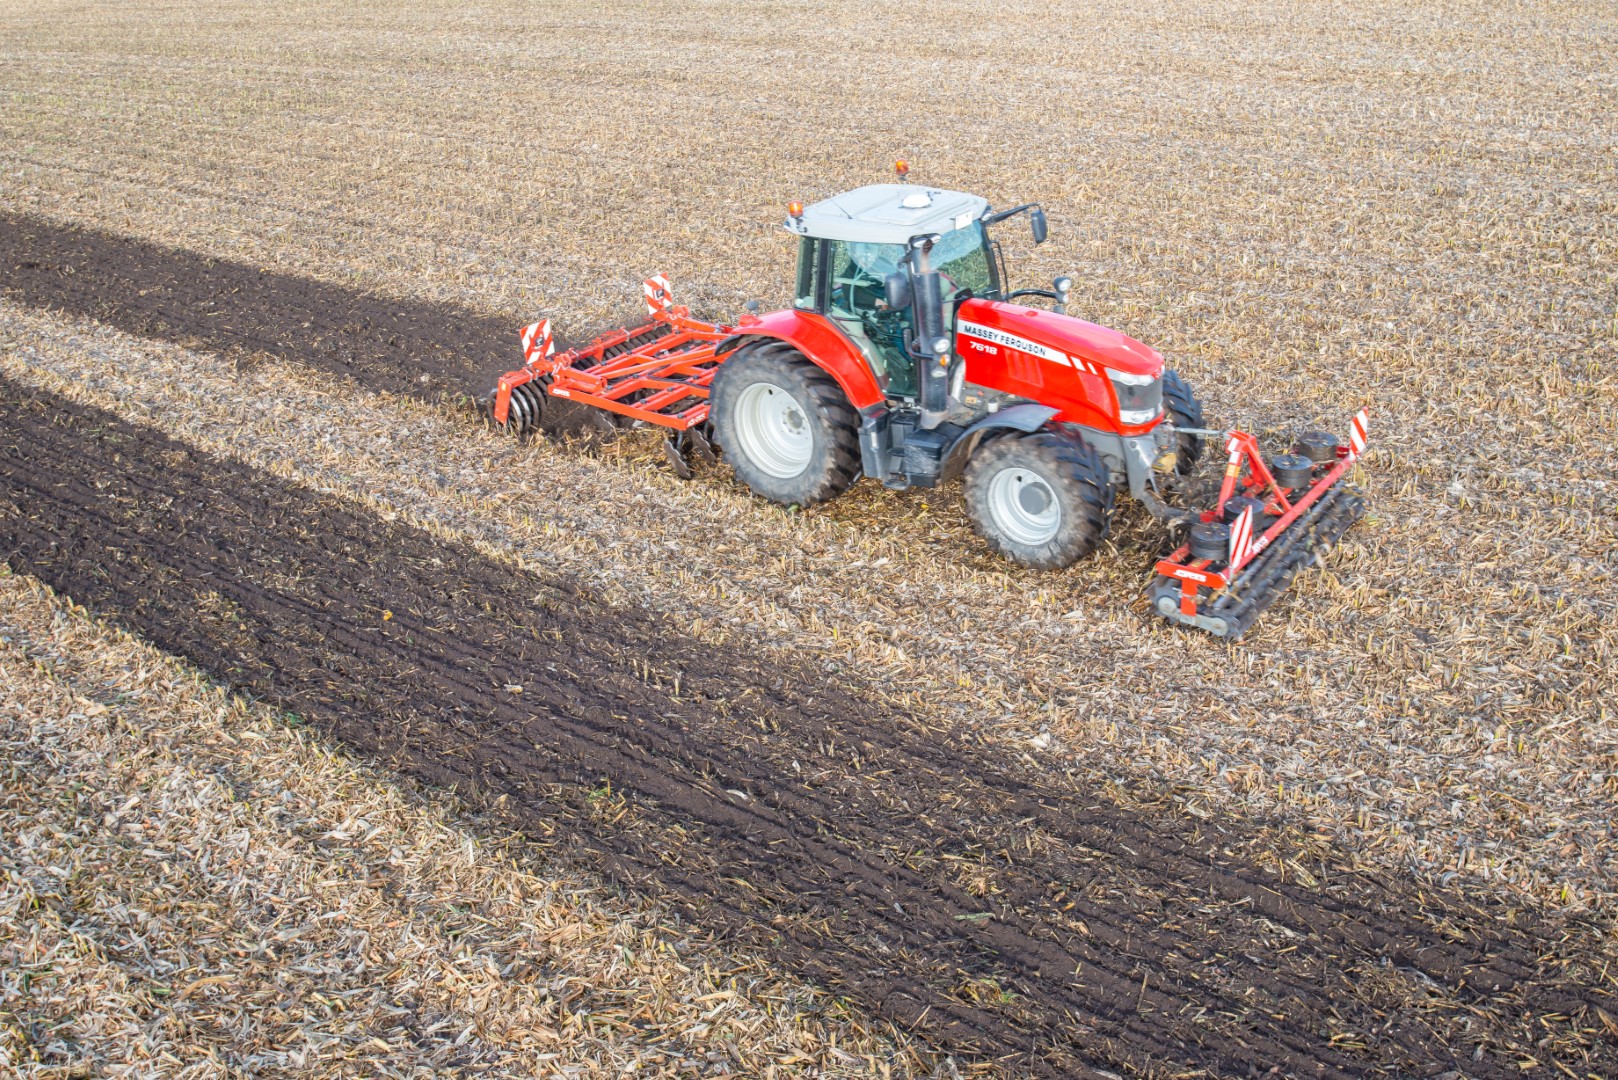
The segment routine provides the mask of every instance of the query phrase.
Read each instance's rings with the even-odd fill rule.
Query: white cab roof
[[[931,233],[945,233],[965,227],[981,218],[989,208],[987,200],[978,196],[912,184],[871,184],[810,205],[799,219],[787,218],[785,227],[795,234],[834,240],[888,244],[904,244],[913,236]]]

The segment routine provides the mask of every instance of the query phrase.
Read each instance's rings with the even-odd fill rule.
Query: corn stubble
[[[1373,449],[1361,474],[1373,512],[1235,648],[1156,625],[1139,599],[1157,532],[1143,516],[1125,516],[1100,557],[1056,575],[1018,571],[983,553],[949,491],[892,496],[865,484],[827,507],[791,517],[735,493],[723,469],[685,488],[653,472],[651,445],[517,447],[470,433],[456,414],[330,392],[268,367],[235,385],[234,423],[199,386],[230,378],[207,360],[6,309],[7,371],[64,385],[193,440],[386,505],[516,558],[544,555],[622,597],[685,614],[717,642],[756,638],[860,672],[1035,759],[1093,772],[1117,798],[1251,814],[1280,874],[1309,873],[1311,850],[1346,845],[1366,860],[1503,891],[1525,904],[1610,910],[1618,890],[1611,823],[1618,779],[1613,693],[1618,322],[1612,309],[1618,165],[1607,140],[1618,24],[1609,5],[1355,8],[1187,3],[1130,14],[938,3],[855,9],[564,5],[536,18],[526,6],[282,8],[102,9],[65,22],[53,4],[20,5],[0,20],[2,205],[395,293],[460,301],[513,319],[549,315],[566,334],[621,319],[646,273],[666,271],[700,314],[734,318],[747,298],[784,303],[791,262],[780,207],[875,179],[903,152],[925,182],[984,192],[998,205],[1039,198],[1052,213],[1052,243],[1007,242],[1019,284],[1074,273],[1074,312],[1156,344],[1199,388],[1214,419],[1274,438],[1373,405]],[[321,440],[274,399],[328,393]],[[75,340],[128,360],[91,371]],[[487,463],[499,464],[500,487],[467,485]]]
[[[0,666],[6,673],[0,711],[10,767],[0,778],[0,839],[8,853],[0,894],[0,1064],[46,1077],[121,1067],[143,1075],[432,1076],[452,1072],[515,1077],[598,1075],[880,1075],[883,1067],[913,1068],[910,1048],[850,1014],[835,1000],[783,979],[761,957],[721,953],[658,907],[639,906],[549,858],[543,843],[489,832],[440,794],[406,791],[332,750],[288,718],[215,689],[197,670],[101,624],[26,578],[0,574]]]

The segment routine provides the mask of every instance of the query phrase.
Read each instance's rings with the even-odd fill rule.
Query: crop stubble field
[[[1333,953],[1332,923],[1276,923],[1301,935],[1294,959],[1224,973],[1257,989],[1293,971],[1297,1006],[1230,1014],[1279,1040],[1234,1050],[1222,1029],[1175,1026],[1217,996],[1147,950],[1203,932],[1236,948],[1252,930],[1202,912],[1152,943],[1108,941],[1140,988],[1131,1019],[1112,1014],[1117,991],[1074,989],[1028,961],[1016,932],[1081,948],[1034,899],[1055,854],[1029,847],[1033,869],[985,845],[984,910],[941,915],[947,948],[979,948],[980,922],[1011,929],[948,980],[942,951],[913,959],[918,1007],[879,993],[868,949],[914,932],[888,923],[820,947],[748,937],[759,911],[626,865],[621,849],[581,832],[580,869],[635,883],[714,930],[871,1006],[944,1052],[1018,1073],[1095,1065],[1168,1075],[1318,1060],[1335,1071],[1611,1070],[1610,937],[1615,743],[1611,718],[1614,440],[1612,15],[1601,8],[1206,9],[1044,21],[1030,8],[988,19],[949,5],[839,15],[838,51],[827,56],[817,15],[783,7],[444,12],[191,9],[72,16],[41,4],[4,20],[3,342],[8,377],[167,432],[220,456],[432,528],[443,543],[666,615],[720,659],[756,639],[771,664],[888,704],[891,722],[858,729],[905,765],[885,780],[840,763],[875,805],[900,806],[916,772],[967,800],[974,829],[995,832],[998,775],[1095,813],[1147,814],[1166,838],[1220,835],[1253,897],[1380,881],[1390,927],[1524,959],[1469,1032],[1443,1026],[1476,981],[1417,963],[1416,986],[1360,978],[1335,1021],[1306,1017],[1383,944],[1359,939]],[[780,301],[788,246],[772,226],[782,204],[880,177],[894,151],[908,152],[925,180],[1048,205],[1057,237],[1037,252],[1011,245],[1030,279],[1075,270],[1077,311],[1160,345],[1220,416],[1277,432],[1373,403],[1377,446],[1365,475],[1375,513],[1237,649],[1155,627],[1133,603],[1151,550],[1147,525],[1130,519],[1102,558],[1056,576],[999,567],[972,543],[948,492],[898,499],[870,493],[791,517],[738,496],[721,473],[684,488],[635,464],[638,447],[516,447],[474,430],[449,400],[513,361],[508,329],[540,310],[586,333],[623,314],[642,274],[664,269],[698,311],[725,317],[750,295]],[[184,636],[183,605],[153,616],[132,592],[100,592],[69,565],[34,556],[31,572],[227,681],[304,713],[289,687],[255,680]],[[1083,925],[1133,918],[1174,889],[1135,879]],[[487,777],[443,770],[455,743],[433,738],[446,757],[405,771],[498,798]],[[710,856],[748,865],[748,830],[710,823]],[[871,816],[860,859],[926,823]],[[382,752],[336,711],[316,721],[362,753]],[[883,1045],[889,1069],[937,1068],[927,1052]],[[950,733],[943,756],[906,743],[906,724]],[[516,822],[568,821],[557,796]],[[658,716],[658,680],[627,699]],[[914,904],[945,881],[923,865]]]

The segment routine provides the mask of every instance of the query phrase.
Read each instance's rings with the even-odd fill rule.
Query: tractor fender
[[[830,319],[818,313],[787,309],[763,315],[738,327],[736,333],[720,341],[713,352],[716,357],[723,357],[753,339],[768,338],[784,341],[798,350],[835,380],[856,409],[862,410],[886,400],[883,392],[863,355],[855,344]]]
[[[960,431],[944,452],[941,476],[946,480],[953,479],[963,470],[967,461],[989,432],[994,429],[1008,429],[1030,434],[1044,427],[1059,413],[1058,409],[1033,403],[1023,403],[981,417]]]

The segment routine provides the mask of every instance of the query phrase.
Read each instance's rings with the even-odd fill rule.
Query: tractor
[[[558,354],[548,319],[523,328],[524,366],[502,377],[485,401],[493,422],[521,433],[539,427],[548,397],[593,406],[620,423],[668,428],[665,447],[674,469],[689,476],[686,454],[716,461],[716,448],[750,490],[777,504],[807,506],[836,497],[864,476],[895,490],[933,488],[960,477],[974,530],[1000,555],[1023,566],[1054,571],[1092,553],[1106,535],[1120,488],[1186,537],[1161,561],[1147,594],[1152,608],[1171,620],[1233,638],[1363,512],[1361,496],[1339,482],[1365,449],[1365,412],[1356,415],[1348,447],[1324,432],[1304,432],[1293,452],[1266,463],[1251,435],[1208,429],[1194,389],[1155,350],[1117,331],[1066,315],[1072,280],[1058,276],[1048,288],[1009,289],[1004,255],[990,228],[1025,215],[1035,245],[1047,240],[1047,215],[1033,202],[997,211],[981,196],[909,183],[900,162],[900,182],[866,185],[810,205],[790,203],[784,226],[798,241],[792,306],[760,315],[756,302],[732,325],[703,322],[673,301],[667,277],[656,276],[643,283],[649,321]],[[1229,457],[1217,503],[1201,512],[1172,506],[1167,498],[1214,438]]]

